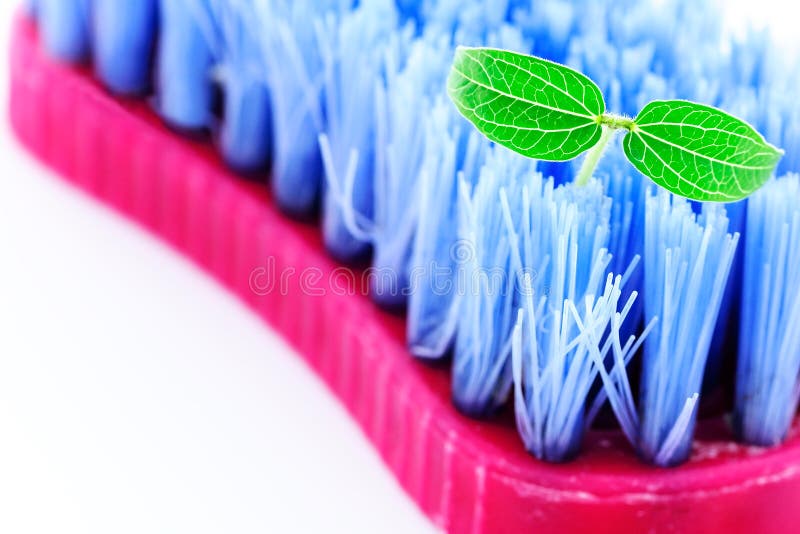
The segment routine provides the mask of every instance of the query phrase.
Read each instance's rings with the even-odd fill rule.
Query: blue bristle
[[[394,36],[398,17],[394,3],[389,0],[365,0],[353,11],[344,16],[338,21],[329,16],[317,27],[324,68],[324,85],[326,124],[324,133],[319,136],[326,179],[323,207],[323,234],[326,247],[335,258],[347,263],[363,262],[371,248],[358,228],[372,224],[374,210],[373,191],[375,137],[374,97],[376,81],[381,75],[380,66],[389,39]]]
[[[426,122],[437,98],[444,96],[445,80],[451,58],[449,39],[443,37],[438,39],[417,39],[411,47],[405,65],[402,69],[395,54],[387,54],[385,62],[385,80],[377,83],[375,112],[376,124],[374,223],[371,234],[374,251],[372,264],[371,293],[374,300],[383,306],[392,309],[405,308],[408,291],[409,264],[414,233],[419,215],[419,204],[415,201],[418,195],[419,177],[425,157],[426,146]]]
[[[236,171],[247,174],[267,170],[272,148],[272,129],[270,101],[267,88],[259,79],[242,76],[237,72],[230,76],[226,76],[224,83],[224,119],[219,136],[220,149],[227,164]]]
[[[200,25],[192,5],[193,0],[160,0],[160,30],[156,67],[157,107],[163,119],[169,124],[178,129],[192,131],[200,130],[212,126],[213,87],[211,77],[211,71],[215,61],[210,44]]]
[[[800,67],[796,64],[788,65],[774,57],[776,52],[767,55],[771,59],[763,64],[761,70],[762,85],[755,90],[756,103],[750,112],[751,120],[769,141],[783,148],[786,152],[776,170],[777,176],[789,172],[800,172],[800,108],[795,97],[796,88],[800,82]]]
[[[609,110],[633,116],[650,100],[670,97],[689,98],[713,104],[717,93],[707,85],[708,76],[724,70],[725,61],[720,61],[719,50],[721,24],[718,19],[707,16],[703,9],[704,2],[677,1],[655,6],[650,3],[627,0],[604,6],[600,2],[579,10],[583,31],[574,35],[567,63],[589,75],[603,90]]]
[[[412,20],[417,26],[421,25],[425,17],[426,4],[430,3],[425,0],[397,0],[396,2],[399,14],[402,20],[405,21]]]
[[[472,129],[447,102],[441,101],[434,108],[425,122],[426,132],[425,155],[418,179],[418,219],[409,266],[409,299],[407,313],[407,340],[411,353],[420,358],[437,359],[445,356],[453,344],[458,321],[461,296],[456,290],[459,261],[464,259],[461,254],[469,251],[459,246],[457,224],[459,205],[458,180],[472,185],[476,183],[488,144],[487,140]]]
[[[585,349],[588,342],[572,313],[575,303],[581,309],[585,297],[593,301],[602,282],[611,258],[606,249],[609,232],[609,201],[601,193],[597,181],[581,191],[572,186],[553,189],[553,183],[536,176],[533,180],[504,189],[501,194],[506,226],[511,244],[511,272],[516,274],[519,294],[514,307],[519,310],[514,328],[511,352],[517,427],[527,450],[541,459],[557,462],[565,461],[577,453],[585,426],[586,400],[595,377],[592,354]],[[599,339],[617,307],[609,315],[609,308],[596,309],[593,302],[581,320]],[[612,292],[619,294],[617,286]]]
[[[423,1],[417,6],[418,17],[422,19],[424,26],[424,31],[436,35],[452,35],[457,26],[460,8],[462,4],[462,0],[440,0],[438,1]]]
[[[211,49],[215,62],[213,74],[223,90],[224,98],[224,117],[219,129],[219,140],[220,150],[229,167],[246,174],[255,173],[266,170],[271,155],[272,143],[272,125],[270,101],[264,65],[255,42],[262,29],[253,24],[255,19],[252,0],[185,0]]]
[[[673,465],[684,461],[689,454],[707,356],[739,236],[728,234],[728,220],[722,206],[705,206],[701,216],[695,215],[688,201],[671,196],[662,190],[656,195],[648,194],[646,205],[644,272],[645,280],[645,314],[648,319],[658,317],[659,322],[645,344],[641,391],[641,433],[638,445],[640,454],[648,461],[663,466]]]
[[[517,26],[523,29],[524,35],[534,43],[533,53],[540,56],[559,62],[565,62],[568,53],[571,39],[576,28],[577,18],[582,6],[566,0],[529,0],[525,9],[515,9],[513,18]],[[517,2],[515,7],[521,7],[522,2]]]
[[[317,2],[310,0],[255,0],[255,16],[253,22],[258,30],[257,45],[265,63],[273,112],[274,138],[274,153],[271,172],[271,187],[277,203],[286,212],[299,217],[310,217],[319,206],[324,176],[318,138],[324,127],[322,92],[322,60],[313,21],[315,17],[331,13],[335,16],[351,7],[340,1]]]
[[[770,54],[769,34],[764,30],[758,31],[748,30],[746,37],[742,39],[734,39],[730,40],[731,54],[731,63],[732,79],[739,85],[749,87],[759,87],[765,74],[769,67],[767,60]]]
[[[373,222],[363,216],[344,219],[344,226],[356,237],[373,245],[374,254],[370,275],[373,298],[384,307],[398,309],[406,305],[411,242],[414,235],[418,215],[416,203],[412,199],[417,193],[417,180],[423,162],[426,118],[435,98],[444,93],[445,80],[453,50],[447,33],[428,31],[411,46],[402,37],[411,38],[410,27],[398,34],[402,39],[390,41],[382,71],[376,86],[374,205]],[[489,42],[501,46],[519,49],[526,48],[518,31],[503,25],[503,17],[495,16],[496,10],[507,11],[507,3],[501,0],[497,5],[475,2],[454,12],[443,11],[458,17],[452,23],[460,41]],[[344,196],[339,202],[344,213],[360,214],[353,197]],[[399,52],[398,48],[406,48],[409,52]],[[406,53],[410,56],[401,64]]]
[[[445,98],[446,77],[453,52],[449,36],[429,33],[408,45],[408,56],[401,70],[397,54],[387,54],[384,64],[384,80],[376,87],[375,208],[374,222],[369,238],[374,250],[371,274],[373,299],[386,308],[397,309],[404,307],[407,301],[409,266],[412,241],[419,217],[418,204],[413,200],[418,196],[419,178],[425,155],[426,123],[435,100]],[[500,23],[498,31],[488,37],[490,42],[499,42],[498,46],[517,48],[523,47],[521,34]]]
[[[635,292],[641,295],[644,289],[643,275],[644,271],[641,261],[644,252],[645,192],[647,188],[647,182],[642,176],[632,172],[622,150],[621,143],[615,142],[608,150],[596,172],[604,186],[604,193],[612,199],[610,219],[609,223],[610,229],[608,248],[612,256],[610,271],[623,276],[622,302],[627,302],[631,295]],[[634,301],[627,320],[620,326],[622,340],[626,339],[640,330],[643,313],[643,299],[640,297]]]
[[[516,51],[522,53],[529,53],[531,47],[529,43],[518,29],[504,23],[498,25],[489,27],[481,26],[476,26],[472,28],[461,26],[457,29],[455,37],[455,42],[465,46],[475,46],[479,45],[506,49]]]
[[[764,446],[776,445],[785,438],[797,409],[800,392],[800,262],[800,180],[796,174],[769,182],[765,187],[749,198],[746,225],[744,281],[741,287],[742,297],[734,427],[740,438],[747,443]]]
[[[61,60],[71,62],[81,62],[87,60],[90,54],[90,0],[37,0],[36,9],[44,46],[51,55]]]
[[[646,328],[639,340],[633,335],[623,343],[620,328],[637,296],[633,294],[627,301],[621,300],[622,277],[608,274],[601,295],[587,294],[582,302],[563,300],[561,309],[546,311],[548,297],[541,297],[535,306],[532,297],[537,295],[528,278],[523,292],[530,293],[519,312],[512,339],[512,370],[517,428],[528,451],[543,460],[558,462],[570,460],[578,453],[582,439],[603,404],[608,400],[624,432],[632,442],[637,439],[639,422],[632,400],[632,390],[625,368],[651,330]],[[598,257],[595,268],[602,270],[603,259]],[[596,390],[593,386],[599,379],[604,389]]]
[[[535,178],[535,163],[498,147],[488,157],[474,188],[463,179],[459,183],[459,238],[451,253],[459,259],[456,291],[462,295],[458,323],[453,362],[452,393],[455,405],[464,413],[477,417],[489,415],[506,402],[511,386],[511,333],[516,319],[514,290],[515,280],[511,273],[511,246],[505,230],[505,215],[500,202],[500,191],[507,187],[519,187]],[[518,217],[523,208],[520,195],[511,195],[511,217]]]
[[[706,364],[706,371],[704,377],[703,392],[712,392],[720,385],[726,362],[731,360],[731,345],[735,340],[735,330],[736,311],[739,307],[740,301],[740,289],[743,283],[742,276],[744,257],[743,253],[737,253],[734,257],[720,306],[720,310],[712,339]],[[747,205],[747,199],[734,203],[726,204],[725,208],[729,222],[729,232],[743,235],[745,231],[745,213]]]
[[[794,89],[800,81],[800,69],[795,65],[787,65],[770,51],[770,45],[763,34],[750,34],[745,43],[734,42],[732,49],[732,83],[722,88],[720,106],[734,114],[742,117],[751,122],[773,143],[785,149],[786,153],[778,165],[777,173],[800,170],[800,160],[797,156],[800,151],[800,112],[793,97]],[[727,288],[721,308],[719,323],[712,342],[706,380],[707,386],[714,386],[718,381],[719,369],[729,357],[726,350],[735,330],[733,322],[735,310],[740,306],[741,288],[744,282],[743,275],[744,255],[740,254],[736,256],[731,275],[731,282]],[[727,206],[732,230],[744,233],[746,201]]]
[[[92,44],[95,70],[100,78],[110,90],[116,93],[127,95],[145,93],[151,86],[151,57],[155,47],[158,0],[140,0],[133,2],[126,0],[92,0]]]
[[[487,42],[487,36],[493,33],[506,22],[509,9],[509,0],[485,0],[483,1],[461,2],[458,12],[458,21],[455,32],[455,42],[467,45],[477,42],[492,45]]]
[[[422,22],[426,33],[437,36],[442,35],[454,37],[457,44],[475,46],[501,46],[492,39],[504,28],[513,28],[508,24],[512,19],[520,0],[440,0],[426,3],[426,15]]]
[[[627,380],[624,367],[637,348],[632,339],[621,346],[619,327],[626,319],[637,294],[632,294],[626,303],[621,302],[623,277],[607,273],[611,258],[606,248],[609,239],[611,199],[604,196],[600,182],[592,181],[588,187],[562,186],[554,190],[552,180],[545,181],[538,176],[531,181],[515,183],[501,193],[507,230],[512,247],[511,266],[518,279],[518,312],[511,349],[517,427],[528,451],[541,459],[557,462],[568,460],[577,454],[584,433],[605,397],[593,387],[600,373],[608,387]],[[610,375],[605,370],[605,359],[615,354]],[[521,204],[520,213],[516,213],[512,206]],[[626,381],[623,389],[630,391]]]
[[[425,13],[424,23],[426,32],[436,35],[452,35],[456,30],[459,24],[463,8],[468,8],[475,3],[469,0],[441,0],[427,3],[424,7]]]
[[[782,134],[782,138],[778,142],[779,146],[785,147],[786,153],[784,157],[778,166],[777,173],[796,172],[800,172],[800,111],[797,106],[795,101],[793,107],[787,104],[784,109],[792,110],[792,113],[785,122]]]
[[[736,309],[739,303],[739,296],[742,278],[743,254],[737,254],[734,258],[729,277],[729,281],[726,286],[706,365],[706,372],[704,378],[704,391],[712,391],[719,385],[726,361],[729,360],[730,346],[734,339],[735,330],[732,326]],[[754,93],[750,88],[740,87],[735,90],[724,91],[722,96],[727,100],[721,106],[735,115],[745,117],[752,121],[756,107]],[[726,210],[729,221],[729,231],[743,234],[747,201],[743,200],[739,202],[726,204]],[[702,203],[692,203],[696,212],[701,209]]]

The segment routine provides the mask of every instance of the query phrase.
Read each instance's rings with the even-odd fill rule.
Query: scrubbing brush
[[[797,397],[792,295],[795,178],[772,180],[749,200],[741,247],[723,206],[697,206],[648,188],[633,168],[621,165],[612,145],[585,188],[569,182],[577,166],[525,161],[479,136],[446,99],[440,65],[458,44],[490,44],[565,60],[593,75],[602,69],[618,110],[633,110],[655,96],[692,98],[738,110],[737,101],[750,110],[768,108],[783,119],[780,127],[764,128],[770,140],[788,150],[779,170],[792,170],[796,111],[758,83],[781,77],[764,64],[759,75],[738,74],[710,52],[683,63],[664,20],[682,20],[683,36],[704,50],[717,50],[703,12],[680,2],[653,12],[646,4],[527,2],[343,2],[282,4],[265,0],[228,2],[177,0],[155,2],[155,20],[132,39],[127,31],[105,33],[103,49],[118,60],[100,59],[97,26],[102,23],[93,3],[63,2],[56,9],[41,0],[16,25],[12,59],[11,121],[23,142],[77,185],[143,223],[210,271],[293,343],[346,404],[410,495],[441,528],[452,532],[555,531],[787,531],[799,518],[790,503],[800,495],[800,442],[793,428]],[[732,320],[724,333],[740,331],[739,380],[719,387],[738,391],[734,414],[737,442],[723,415],[704,416],[701,386],[713,336],[724,313],[724,292],[741,293],[741,328]],[[147,72],[124,90],[98,61]],[[312,219],[318,207],[326,233],[280,216],[279,210]],[[615,9],[627,9],[628,30],[611,32],[608,23]],[[139,101],[110,96],[92,78],[88,64],[112,94],[154,91]],[[615,414],[619,428],[600,429],[591,424],[603,409]],[[770,355],[758,351],[767,338],[752,336],[753,324],[768,325]],[[408,321],[374,307],[363,288],[383,306],[397,310],[407,306]],[[377,268],[365,271],[341,268],[324,251],[340,259]],[[743,284],[729,274],[744,249]],[[376,269],[396,276],[396,288],[374,279]],[[287,276],[280,290],[269,278],[277,272]],[[713,89],[697,73],[713,73]],[[758,126],[760,114],[739,113]],[[202,138],[208,131],[218,150]],[[300,29],[305,15],[314,23]]]

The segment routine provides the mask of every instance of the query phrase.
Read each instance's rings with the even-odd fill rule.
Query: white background
[[[189,263],[131,224],[63,184],[23,151],[9,133],[6,117],[8,28],[15,1],[0,0],[0,101],[3,107],[0,123],[0,533],[218,532],[426,532],[434,529],[405,496],[346,413],[285,343]],[[792,38],[798,19],[787,2],[728,2],[737,20],[776,21],[776,33],[783,41]]]

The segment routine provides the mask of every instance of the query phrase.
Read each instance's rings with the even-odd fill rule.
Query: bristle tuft
[[[747,443],[765,446],[777,445],[785,438],[797,409],[800,386],[800,265],[800,178],[795,174],[771,182],[749,199],[746,231],[744,281],[742,285],[742,298],[735,415],[734,426],[740,438]]]
[[[694,215],[689,202],[662,192],[647,195],[646,208],[644,272],[645,286],[645,314],[648,319],[658,318],[658,323],[645,343],[640,408],[642,424],[639,451],[644,458],[658,465],[672,465],[684,461],[689,453],[707,356],[739,236],[728,234],[728,220],[722,206],[706,206],[701,216]]]

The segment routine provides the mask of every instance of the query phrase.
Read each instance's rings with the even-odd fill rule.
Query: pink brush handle
[[[348,277],[325,255],[317,229],[284,219],[271,203],[266,188],[238,180],[224,169],[211,146],[187,141],[167,130],[143,102],[113,100],[87,73],[57,64],[42,55],[33,23],[21,16],[16,22],[12,54],[11,122],[22,142],[69,181],[142,224],[207,270],[273,327],[282,332],[351,412],[403,487],[436,524],[448,531],[470,533],[527,532],[790,532],[800,524],[800,442],[796,427],[785,445],[768,451],[734,444],[726,427],[720,419],[701,421],[691,461],[677,469],[656,469],[640,463],[619,434],[591,432],[579,459],[563,466],[539,462],[525,452],[509,420],[478,422],[461,417],[450,405],[448,372],[413,361],[404,347],[403,320],[381,313],[362,294],[348,295],[339,290]],[[291,273],[284,287],[269,287],[270,273]]]

